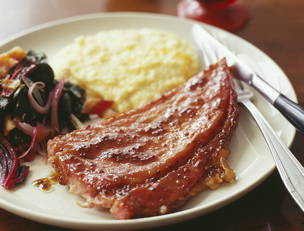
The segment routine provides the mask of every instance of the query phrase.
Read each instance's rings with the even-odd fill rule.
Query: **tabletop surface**
[[[250,22],[236,34],[250,42],[265,52],[282,68],[289,78],[296,91],[299,103],[304,107],[304,29],[304,0],[242,0],[250,12]],[[304,215],[290,197],[283,185],[276,170],[266,181],[242,198],[231,204],[210,214],[185,222],[155,229],[156,230],[167,230],[186,229],[190,227],[195,230],[256,231],[304,231]],[[6,1],[0,0],[2,10],[1,15],[4,20],[0,20],[0,41],[15,33],[38,24],[61,18],[84,14],[102,12],[127,11],[150,12],[176,15],[176,6],[179,0],[92,0],[88,1],[76,0],[51,0],[47,1],[35,0],[29,0],[25,1],[15,0]],[[34,222],[17,216],[0,209],[0,231],[25,230],[29,231],[48,230],[67,230]],[[304,151],[303,135],[297,133],[291,149],[302,164],[304,164]]]

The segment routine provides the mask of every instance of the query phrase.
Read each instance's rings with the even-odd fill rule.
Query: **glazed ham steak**
[[[125,219],[163,214],[171,212],[182,206],[190,197],[207,188],[215,189],[223,182],[233,182],[234,174],[225,161],[229,155],[228,144],[237,122],[237,105],[236,96],[231,86],[231,75],[224,59],[189,80],[183,85],[167,93],[158,99],[142,107],[110,118],[104,119],[97,125],[89,126],[84,129],[74,131],[65,135],[56,137],[48,142],[48,160],[60,175],[60,183],[69,186],[70,191],[79,195],[86,200],[86,207],[108,208],[117,219]]]

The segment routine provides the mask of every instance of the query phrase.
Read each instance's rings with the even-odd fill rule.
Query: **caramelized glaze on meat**
[[[61,183],[69,185],[71,191],[85,198],[89,207],[98,207],[109,208],[112,214],[119,219],[125,219],[143,216],[149,216],[167,213],[183,205],[187,199],[206,187],[212,188],[224,181],[231,181],[235,177],[225,161],[229,153],[226,149],[232,133],[236,125],[237,113],[236,97],[231,85],[231,75],[224,59],[204,72],[200,73],[181,86],[167,93],[157,100],[139,108],[102,121],[96,126],[74,131],[64,136],[59,136],[48,142],[48,149],[49,161],[59,174]]]

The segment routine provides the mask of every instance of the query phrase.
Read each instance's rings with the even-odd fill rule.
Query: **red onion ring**
[[[5,180],[5,178],[7,174],[8,170],[8,165],[7,167],[8,163],[7,158],[5,158],[6,155],[2,148],[2,146],[0,150],[1,164],[1,168],[2,168],[1,172],[1,176],[0,180],[1,184],[3,184]]]
[[[5,176],[1,176],[3,177],[3,181],[2,185],[7,189],[10,189],[13,185],[12,179],[13,179],[16,174],[18,165],[18,161],[16,157],[16,153],[14,149],[8,141],[1,135],[0,137],[0,141],[5,147],[10,154],[11,156],[11,158],[7,157],[8,158],[6,159],[11,161],[7,161],[3,167],[5,172],[6,172]],[[8,154],[6,153],[1,153],[4,154]],[[7,174],[9,175],[6,175]]]
[[[19,67],[20,68],[18,71],[18,68],[16,73],[14,71],[14,74],[9,78],[16,79],[20,73],[22,73],[21,80],[24,76],[26,76],[27,75],[34,70],[37,66],[36,64],[32,64],[28,67],[27,68],[26,70],[23,74],[22,71],[24,70],[21,68],[25,68],[23,66]]]
[[[18,121],[16,123],[16,127],[21,130],[21,131],[27,135],[32,136],[33,132],[33,128],[30,124]]]
[[[24,153],[19,156],[18,155],[18,159],[21,159],[28,155],[30,152],[34,147],[37,140],[37,128],[35,127],[34,126],[33,130],[31,143],[29,147]]]
[[[62,92],[64,85],[64,81],[62,78],[57,84],[54,89],[54,93],[51,105],[51,125],[54,130],[59,133],[60,129],[59,127],[58,112],[59,101],[62,94]]]
[[[49,136],[51,131],[50,130],[49,128],[43,125],[39,124],[35,127],[34,127],[27,123],[23,122],[17,121],[16,125],[18,129],[19,129],[24,133],[32,137],[33,137],[34,130],[36,127],[37,133],[37,141],[40,141],[44,139]]]
[[[35,95],[40,94],[38,89],[36,88],[44,88],[45,86],[46,85],[42,82],[35,82],[29,87],[28,94],[28,98],[31,105],[38,113],[43,114],[47,114],[50,108],[52,99],[53,98],[52,94],[53,95],[51,91],[48,97],[48,99],[45,105],[43,106],[40,105],[33,96],[33,92],[34,94]],[[41,99],[41,96],[40,97]]]
[[[34,82],[25,76],[22,79],[25,84],[28,88],[29,90],[31,87],[34,83]],[[33,93],[37,100],[40,105],[44,105],[42,104],[44,103],[40,94],[38,91],[34,90]]]
[[[38,65],[32,64],[28,67],[27,67],[25,72],[23,73],[24,68],[23,64],[25,63],[21,62],[20,62],[16,65],[18,65],[14,70],[12,74],[9,77],[8,75],[8,79],[13,80],[22,80],[27,77],[24,77],[34,70],[37,66]],[[16,89],[3,88],[1,95],[5,97],[9,97]]]
[[[15,176],[15,178],[11,180],[10,184],[6,186],[10,189],[16,184],[23,181],[27,176],[29,172],[29,166],[21,165],[20,167],[19,165],[18,173],[17,171],[18,175],[19,176]]]
[[[29,167],[24,165],[20,165],[20,164],[17,158],[16,153],[13,147],[9,142],[4,136],[0,135],[0,140],[1,146],[2,146],[0,150],[1,162],[2,169],[1,178],[1,182],[0,182],[3,187],[8,190],[13,188],[16,184],[21,182],[25,179],[29,172]]]

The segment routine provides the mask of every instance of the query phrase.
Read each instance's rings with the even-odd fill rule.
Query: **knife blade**
[[[202,26],[195,24],[192,28],[192,32],[193,38],[198,47],[202,50],[202,54],[205,60],[211,60],[215,63],[217,61],[222,58],[226,58],[228,66],[230,66],[231,70],[236,78],[247,83],[249,85],[257,90],[268,101],[276,108],[280,111],[283,116],[301,132],[304,133],[304,109],[299,105],[291,100],[274,88],[269,84],[260,76],[253,71],[246,63],[241,60],[231,51],[221,43],[208,32]],[[210,65],[212,63],[206,63],[206,65]],[[206,54],[208,54],[208,59],[206,55]]]

